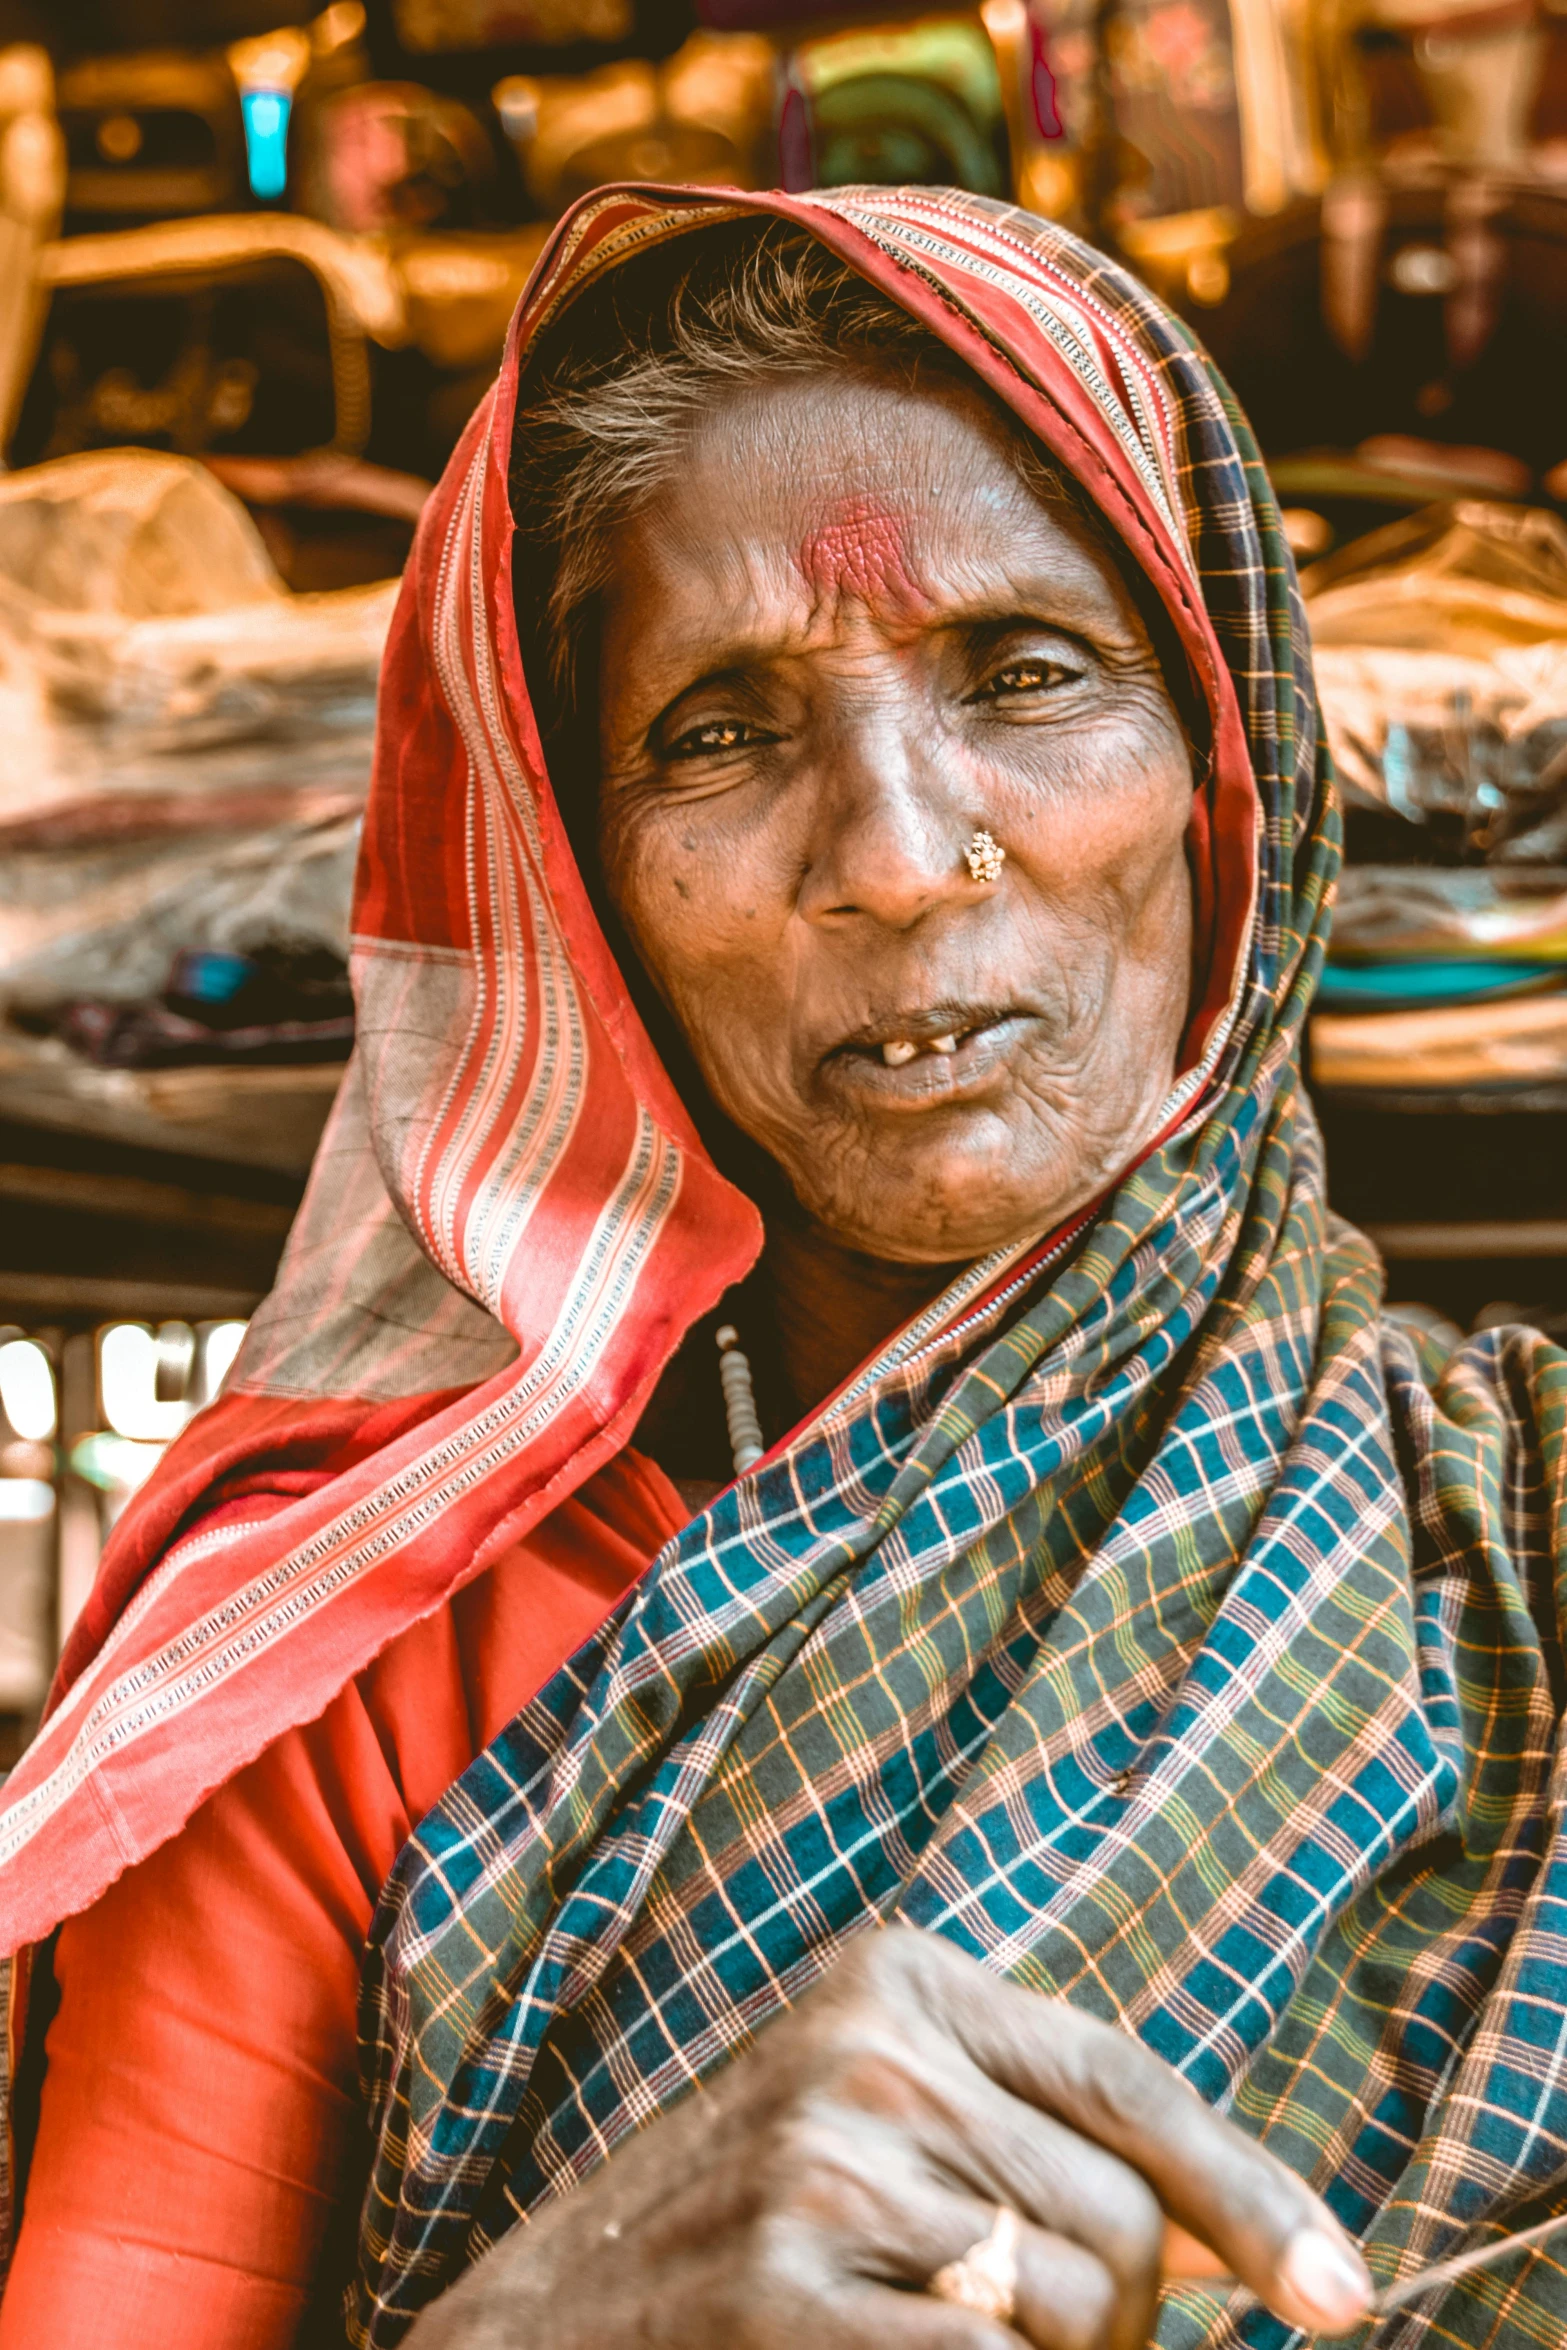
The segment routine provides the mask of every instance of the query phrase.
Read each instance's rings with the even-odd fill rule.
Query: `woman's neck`
[[[901,1263],[859,1255],[807,1221],[786,1218],[770,1223],[762,1267],[776,1325],[781,1376],[797,1419],[821,1404],[868,1357],[952,1281],[959,1267]]]
[[[699,1510],[729,1479],[730,1448],[712,1339],[715,1327],[733,1317],[752,1367],[766,1440],[770,1445],[811,1413],[954,1278],[959,1266],[909,1265],[862,1256],[806,1222],[792,1203],[781,1213],[769,1213],[767,1242],[759,1266],[687,1339],[665,1370],[639,1424],[633,1441],[672,1477],[690,1509]]]

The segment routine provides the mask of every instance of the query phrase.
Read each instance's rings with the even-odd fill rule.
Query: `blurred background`
[[[740,185],[950,182],[1055,217],[1120,255],[1191,319],[1251,414],[1301,571],[1348,812],[1349,868],[1310,1051],[1336,1205],[1379,1239],[1395,1305],[1441,1338],[1521,1314],[1567,1337],[1567,127],[1567,0],[1002,0],[927,10],[687,0],[0,0],[0,1768],[27,1737],[112,1521],[172,1436],[216,1391],[272,1272],[352,1039],[346,920],[382,642],[419,509],[496,367],[509,314],[554,220],[581,191],[612,178]]]

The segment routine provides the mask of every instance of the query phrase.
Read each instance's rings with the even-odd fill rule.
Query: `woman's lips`
[[[830,1053],[822,1065],[822,1076],[836,1090],[845,1090],[889,1108],[923,1109],[944,1106],[983,1090],[1012,1058],[1019,1044],[1038,1024],[1037,1015],[1011,1010],[955,1019],[937,1029],[929,1017],[903,1024],[915,1033],[888,1033],[872,1041],[846,1043]]]

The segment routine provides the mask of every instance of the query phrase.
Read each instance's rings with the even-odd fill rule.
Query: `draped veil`
[[[12,1945],[33,1943],[178,1828],[200,1800],[499,1553],[626,1442],[672,1348],[755,1258],[759,1220],[706,1157],[598,929],[545,773],[512,618],[506,477],[520,360],[578,290],[634,253],[748,212],[800,222],[946,340],[1085,488],[1163,603],[1208,714],[1190,841],[1201,950],[1197,1005],[1159,1139],[1087,1224],[979,1266],[671,1543],[595,1637],[468,1769],[406,1847],[377,1913],[365,1976],[363,2074],[375,2148],[348,2327],[355,2343],[390,2344],[464,2263],[735,2052],[855,1934],[896,1915],[952,1937],[990,1966],[1122,2022],[1320,2188],[1383,2278],[1549,2210],[1567,2175],[1567,1876],[1557,1795],[1565,1356],[1531,1332],[1489,1333],[1440,1366],[1381,1318],[1375,1254],[1330,1214],[1299,1054],[1339,852],[1303,620],[1271,493],[1241,416],[1186,329],[1129,276],[1061,231],[1008,208],[942,191],[862,189],[801,198],[625,188],[589,196],[558,227],[515,320],[505,362],[423,522],[388,651],[355,920],[359,1043],[280,1274],[223,1398],[182,1437],[116,1534],[42,1732],[0,1811],[0,1910]],[[1567,2276],[1548,2249],[1400,2313],[1389,2338],[1561,2340]],[[1166,2298],[1160,2340],[1277,2343],[1288,2330],[1254,2306],[1190,2286]]]

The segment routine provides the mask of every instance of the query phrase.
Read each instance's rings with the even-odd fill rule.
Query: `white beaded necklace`
[[[756,1405],[752,1373],[748,1358],[740,1349],[736,1327],[726,1323],[715,1333],[720,1355],[720,1377],[723,1390],[727,1427],[735,1474],[741,1476],[763,1457],[766,1447]]]

